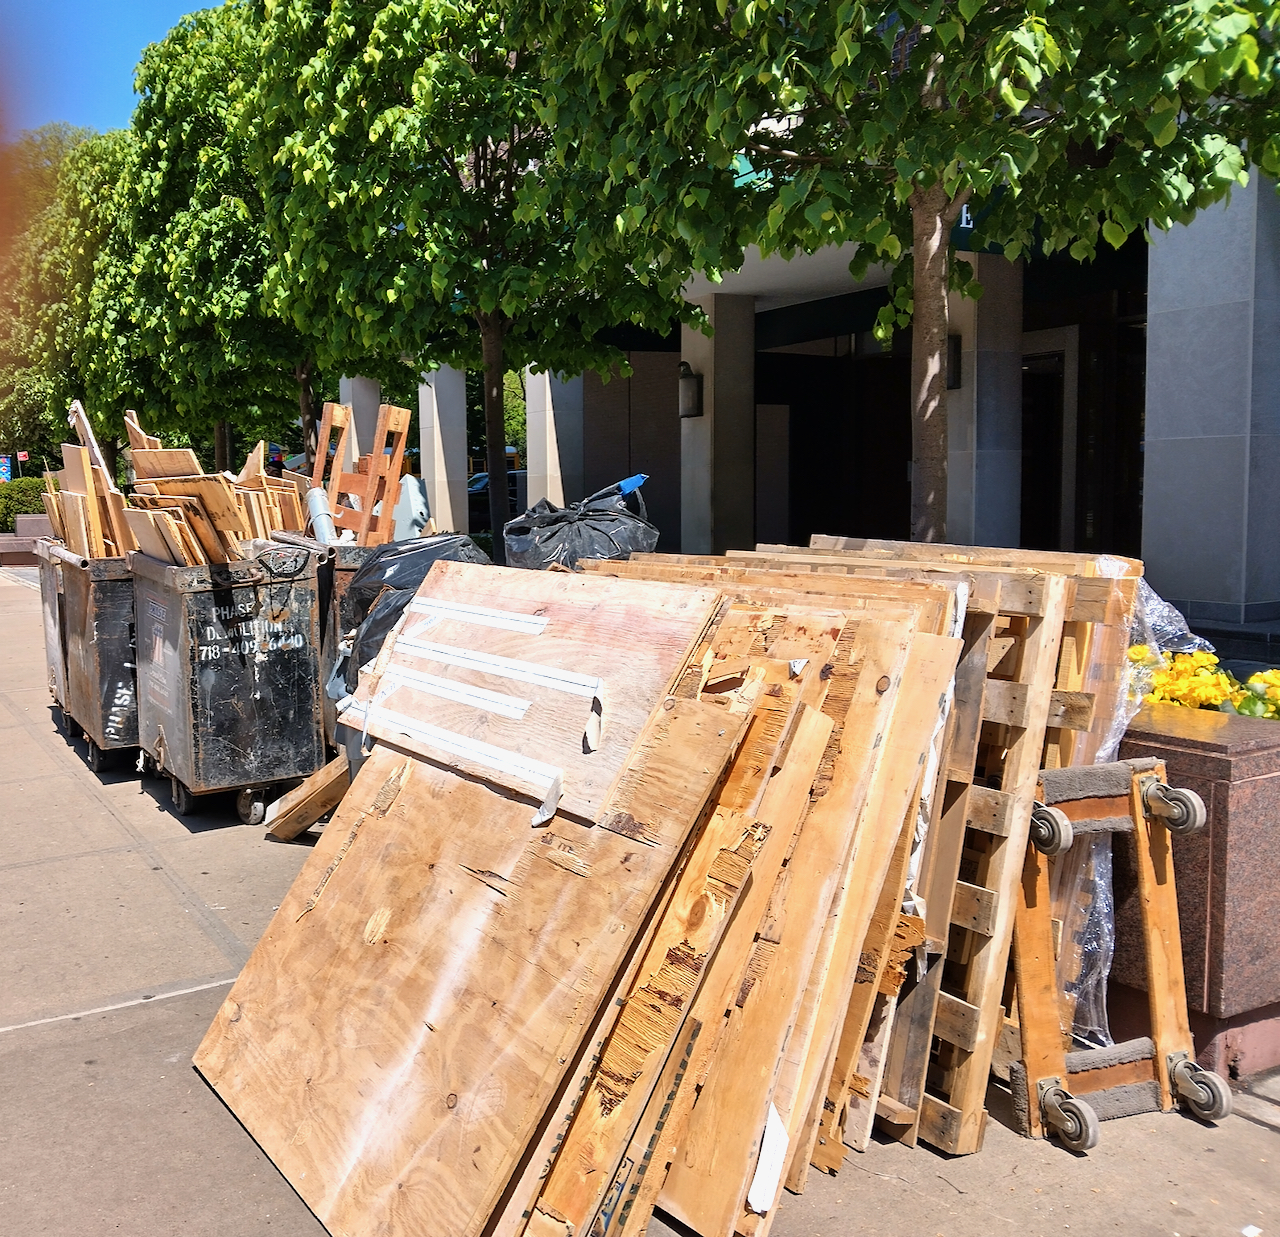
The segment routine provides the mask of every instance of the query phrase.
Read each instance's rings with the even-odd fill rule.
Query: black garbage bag
[[[571,569],[583,558],[622,559],[634,552],[651,552],[658,542],[659,530],[648,521],[646,508],[639,490],[648,475],[637,474],[562,509],[542,498],[524,514],[503,526],[507,565],[542,570],[555,563]],[[625,500],[633,495],[639,511],[632,510]]]
[[[348,691],[355,691],[359,668],[377,656],[385,638],[399,619],[433,564],[442,560],[490,564],[490,560],[467,535],[445,534],[391,543],[377,549],[355,572],[349,585],[347,597],[360,621],[345,670],[344,681]]]

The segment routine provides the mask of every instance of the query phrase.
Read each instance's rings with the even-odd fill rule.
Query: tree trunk
[[[500,314],[476,314],[481,334],[483,365],[483,384],[489,504],[493,546],[492,559],[498,565],[506,563],[502,528],[511,516],[508,482],[503,382],[505,370],[504,355],[504,339],[506,323]]]
[[[946,363],[949,315],[950,230],[970,193],[967,189],[951,201],[940,181],[926,189],[917,188],[909,198],[913,224],[913,301],[911,377],[912,415],[911,539],[923,542],[938,542],[946,540],[948,434],[946,408]]]
[[[214,423],[215,472],[220,473],[230,469],[231,445],[230,424],[225,420],[219,420]]]
[[[295,378],[298,384],[298,397],[307,475],[312,471],[318,446],[318,427],[314,406],[314,393],[311,380],[313,364],[313,360],[309,358],[295,366]]]
[[[119,460],[120,444],[114,433],[107,433],[99,438],[99,445],[103,459],[104,467],[112,484],[119,485]]]

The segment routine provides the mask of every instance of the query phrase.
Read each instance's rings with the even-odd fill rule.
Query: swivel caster
[[[1039,852],[1048,856],[1058,855],[1070,849],[1074,840],[1073,824],[1063,810],[1036,802],[1031,815],[1030,840]]]
[[[101,749],[91,737],[86,737],[87,751],[86,762],[90,770],[96,774],[100,774],[108,767],[110,760],[108,754]]]
[[[147,777],[159,776],[160,770],[153,756],[143,749],[139,755],[136,767],[138,773]]]
[[[188,816],[194,814],[196,807],[196,796],[179,780],[175,777],[170,777],[171,797],[175,813],[180,816]]]
[[[1158,817],[1172,834],[1180,836],[1196,833],[1203,829],[1207,821],[1207,812],[1203,801],[1197,793],[1189,789],[1170,787],[1153,778],[1144,779],[1142,797],[1145,808],[1154,816]]]
[[[62,727],[67,736],[73,740],[78,739],[83,736],[84,733],[82,728],[69,713],[65,708],[60,708],[60,715]]]
[[[1037,1084],[1043,1122],[1070,1151],[1085,1152],[1096,1146],[1099,1140],[1099,1122],[1096,1114],[1090,1105],[1072,1096],[1062,1087],[1059,1078],[1043,1079]]]
[[[237,812],[242,823],[249,825],[258,825],[264,822],[266,806],[264,793],[261,789],[247,788],[238,791],[236,803]]]
[[[1178,1054],[1171,1060],[1170,1069],[1171,1083],[1176,1093],[1193,1115],[1205,1122],[1218,1122],[1230,1115],[1233,1108],[1233,1098],[1228,1083],[1217,1074],[1203,1069],[1186,1054]]]

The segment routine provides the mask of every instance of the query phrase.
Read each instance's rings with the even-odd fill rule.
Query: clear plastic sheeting
[[[1130,723],[1141,707],[1144,698],[1152,689],[1154,671],[1164,659],[1177,652],[1215,651],[1209,642],[1191,632],[1183,615],[1171,604],[1159,596],[1143,578],[1138,583],[1136,604],[1129,634],[1129,653],[1122,671],[1125,676],[1125,690],[1120,694],[1117,710],[1096,758],[1096,763],[1108,763],[1117,759],[1121,740]]]
[[[1056,967],[1058,988],[1064,997],[1059,1006],[1063,1033],[1079,1045],[1102,1047],[1113,1045],[1107,1014],[1107,983],[1114,953],[1115,937],[1115,911],[1112,881],[1112,834],[1106,832],[1085,834],[1053,864],[1051,872],[1051,899],[1054,918],[1061,923],[1061,938]]]
[[[1094,1047],[1113,1044],[1107,1020],[1107,988],[1115,941],[1115,918],[1112,879],[1112,837],[1108,832],[1083,835],[1068,851],[1053,861],[1051,879],[1052,915],[1063,926],[1057,966],[1064,1034],[1070,1034],[1076,1042]],[[1126,660],[1121,670],[1126,679],[1111,723],[1094,763],[1117,761],[1121,739],[1152,687],[1154,670],[1175,652],[1214,651],[1210,643],[1192,633],[1181,611],[1159,596],[1143,578],[1139,580]],[[1117,562],[1115,576],[1123,575],[1124,565]]]

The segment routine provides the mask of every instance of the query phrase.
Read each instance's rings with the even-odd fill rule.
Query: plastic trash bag
[[[659,530],[648,521],[646,508],[639,490],[648,475],[637,474],[602,490],[579,502],[560,509],[544,499],[503,527],[507,565],[540,570],[555,564],[572,569],[580,559],[623,559],[636,552],[651,552],[657,545]],[[634,512],[625,500],[633,494],[639,510]]]
[[[390,543],[376,550],[353,575],[348,590],[348,597],[357,615],[364,615],[353,639],[353,646],[345,667],[344,680],[349,693],[357,687],[359,669],[378,655],[386,636],[396,624],[433,564],[441,560],[488,564],[490,560],[467,535],[444,534],[437,536]]]

